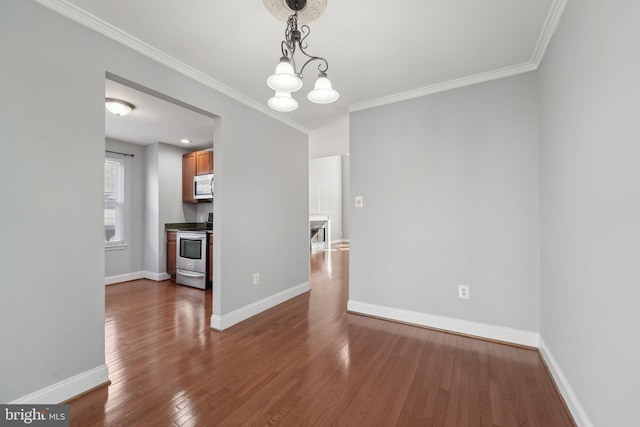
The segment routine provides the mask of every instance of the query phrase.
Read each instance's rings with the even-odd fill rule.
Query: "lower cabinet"
[[[174,231],[167,232],[166,255],[166,272],[174,278],[175,278],[176,274],[176,245],[177,233]]]

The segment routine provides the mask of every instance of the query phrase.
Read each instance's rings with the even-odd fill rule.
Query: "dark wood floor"
[[[346,313],[349,248],[343,246],[327,252],[313,252],[311,259],[311,291],[220,333],[209,329],[212,293],[164,282],[142,280],[106,287],[106,358],[112,383],[71,403],[71,425],[156,426],[245,426],[271,425],[296,426],[569,426],[573,424],[537,352],[529,350]]]

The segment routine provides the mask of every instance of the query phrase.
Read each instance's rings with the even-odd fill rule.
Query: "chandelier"
[[[326,0],[310,0],[308,5],[306,0],[264,0],[265,6],[273,15],[282,20],[288,15],[286,22],[285,38],[281,43],[282,56],[277,64],[274,74],[268,77],[267,85],[276,92],[268,101],[269,107],[280,112],[290,112],[298,108],[298,102],[290,95],[303,87],[303,72],[306,66],[312,62],[316,62],[319,74],[313,89],[306,95],[309,101],[320,104],[327,104],[336,101],[339,97],[339,93],[333,89],[330,81],[327,76],[328,64],[327,60],[321,57],[308,54],[306,50],[308,46],[305,40],[310,35],[310,28],[305,24],[298,27],[298,19],[304,19],[307,23],[320,16],[326,6]],[[295,58],[296,52],[301,52],[299,56],[304,62],[298,70]]]

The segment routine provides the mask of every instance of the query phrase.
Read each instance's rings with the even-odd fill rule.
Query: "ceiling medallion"
[[[281,20],[281,11],[288,15],[286,19],[287,25],[285,32],[285,39],[281,43],[282,56],[276,67],[275,73],[267,78],[267,85],[275,91],[275,95],[268,100],[269,107],[279,112],[290,112],[298,108],[298,102],[292,98],[291,93],[300,90],[303,85],[303,71],[309,63],[317,61],[318,77],[313,89],[306,95],[309,101],[320,104],[327,104],[336,101],[339,97],[339,93],[333,89],[330,81],[327,76],[328,64],[327,60],[321,57],[311,55],[306,52],[308,45],[305,39],[310,35],[310,27],[304,23],[298,28],[298,23],[304,13],[309,11],[308,19],[314,20],[321,15],[326,6],[326,0],[263,0],[266,8],[277,18]],[[304,55],[300,58],[305,61],[298,70],[294,57],[297,51]]]
[[[298,20],[300,24],[307,24],[313,22],[321,16],[325,9],[327,4],[327,0],[263,0],[265,8],[276,18],[283,22],[287,22],[289,17],[289,16],[297,12],[298,16]]]

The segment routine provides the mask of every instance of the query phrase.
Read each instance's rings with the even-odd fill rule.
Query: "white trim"
[[[535,65],[537,69],[540,65],[554,33],[557,28],[559,22],[568,0],[554,0],[550,8],[542,30],[534,51],[531,61]]]
[[[148,271],[143,271],[143,278],[155,281],[162,281],[167,280],[171,278],[171,275],[165,272],[159,273],[152,272]]]
[[[347,310],[351,312],[428,327],[461,333],[474,336],[516,344],[534,347],[538,347],[539,343],[539,333],[522,330],[441,316],[390,307],[382,306],[350,300],[347,305]]]
[[[186,64],[93,15],[66,0],[34,0],[38,3],[62,15],[126,46],[141,54],[205,85],[300,131],[308,134],[310,129],[270,109],[266,106],[227,86],[198,70]],[[348,110],[352,112],[389,104],[436,93],[511,76],[531,71],[537,70],[541,62],[566,5],[568,0],[553,0],[530,61],[522,64],[428,86],[405,92],[349,105]]]
[[[123,242],[119,243],[112,244],[106,243],[105,244],[105,251],[110,251],[123,250],[127,248],[127,244]]]
[[[137,271],[139,272],[135,272],[117,275],[105,277],[105,285],[109,285],[145,278],[145,272],[141,271]]]
[[[111,276],[105,277],[105,285],[110,285],[123,282],[141,279],[147,279],[155,281],[162,281],[170,279],[171,277],[167,272],[160,273],[156,273],[148,271],[138,271],[134,272]]]
[[[106,363],[97,367],[73,376],[19,398],[13,401],[8,404],[58,404],[108,382],[108,369]]]
[[[222,316],[216,315],[212,315],[210,325],[211,329],[221,331],[275,306],[304,293],[310,291],[310,282],[306,282],[275,294],[240,308]]]
[[[563,373],[544,340],[541,336],[539,339],[539,351],[547,365],[551,374],[573,417],[578,426],[583,427],[593,427],[593,425],[566,377]]]
[[[101,19],[66,0],[34,0],[38,3],[123,45],[165,66],[207,86],[247,106],[259,111],[287,125],[304,133],[308,134],[310,129],[300,124],[235,90],[229,87],[200,71],[188,65]]]
[[[453,80],[424,87],[400,93],[349,105],[349,112],[353,112],[385,105],[446,91],[459,88],[512,76],[536,70],[537,66],[531,63],[522,64],[471,76]]]
[[[537,70],[539,67],[553,35],[557,27],[565,7],[568,0],[553,0],[548,13],[530,61],[524,63],[466,77],[436,84],[404,92],[349,105],[348,108],[350,112],[353,112],[407,100],[476,84],[499,79]]]

